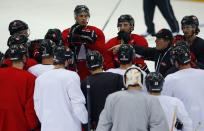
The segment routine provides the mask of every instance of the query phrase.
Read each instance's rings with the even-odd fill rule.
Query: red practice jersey
[[[6,67],[4,68],[0,68],[0,120],[0,131],[13,131],[17,130],[22,131],[28,131],[32,129],[36,129],[39,125],[39,122],[35,113],[34,108],[33,97],[35,80],[35,76],[26,71],[11,67]]]
[[[136,34],[131,34],[129,43],[127,44],[133,45],[137,45],[141,46],[148,47],[148,44],[145,38]],[[121,40],[120,40],[116,37],[115,37],[111,39],[106,43],[106,46],[105,44],[106,50],[107,50],[113,47],[114,46],[121,44]],[[109,61],[107,66],[115,66],[115,62],[116,63],[118,62],[117,57],[117,56],[115,53],[114,55],[112,51],[108,51],[109,56],[111,56],[111,61]],[[139,67],[144,68],[142,67],[146,66],[146,62],[145,64],[144,59],[139,56],[136,56],[133,62],[133,63],[138,65]]]
[[[105,37],[102,31],[103,30],[98,29],[97,27],[91,26],[87,26],[82,30],[93,31],[96,33],[97,37],[96,41],[93,43],[89,43],[84,45],[86,49],[91,50],[95,50],[99,51],[102,55],[104,59],[104,68],[108,68],[107,65],[107,61],[111,61],[107,59],[111,59],[111,58],[108,54],[105,48]],[[83,60],[81,60],[77,61],[77,63],[78,73],[81,78],[82,79],[84,79],[88,74],[89,76],[89,72],[87,66],[86,68],[86,63],[85,59]],[[70,28],[66,29],[62,32],[62,34],[63,42],[65,46],[70,47],[71,45],[72,44],[68,42],[68,38],[70,37]]]

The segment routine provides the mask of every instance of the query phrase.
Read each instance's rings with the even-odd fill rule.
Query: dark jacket
[[[95,123],[95,127],[96,126],[98,122],[99,116],[101,112],[104,107],[106,98],[108,95],[112,93],[120,90],[124,87],[123,82],[122,76],[121,75],[108,72],[103,72],[92,75],[91,74],[88,78],[90,85],[90,94],[91,112],[91,119],[92,123]],[[87,101],[87,78],[81,82],[81,88],[84,95]]]
[[[204,69],[204,40],[199,37],[196,37],[192,44],[191,46],[190,44],[190,50],[193,54],[194,55],[196,60],[195,61],[195,62],[199,68]]]
[[[155,48],[145,48],[141,46],[134,46],[135,52],[137,54],[142,56],[146,60],[154,61],[155,63],[155,70],[159,72],[163,75],[165,75],[167,70],[172,67],[172,65],[170,61],[170,54],[171,48],[170,46],[165,49],[160,51]]]

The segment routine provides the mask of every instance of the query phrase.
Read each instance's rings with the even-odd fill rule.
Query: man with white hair
[[[142,72],[139,68],[135,67],[130,67],[132,68],[128,68],[124,75],[124,83],[127,89],[127,90],[114,93],[108,96],[106,100],[105,106],[100,116],[98,126],[96,130],[97,131],[140,131],[138,130],[145,131],[168,131],[168,126],[164,113],[160,104],[157,98],[153,97],[142,92],[143,75]]]

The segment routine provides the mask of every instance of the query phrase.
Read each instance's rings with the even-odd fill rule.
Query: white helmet
[[[124,82],[125,87],[128,88],[129,86],[133,86],[140,85],[138,86],[143,87],[144,75],[144,73],[139,67],[133,66],[129,68],[128,68],[124,74],[123,80]]]

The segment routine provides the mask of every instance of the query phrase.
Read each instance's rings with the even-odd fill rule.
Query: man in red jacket
[[[146,47],[148,47],[148,44],[145,38],[136,34],[134,34],[130,33],[134,30],[134,20],[132,16],[128,14],[124,14],[126,15],[122,15],[118,18],[118,22],[117,26],[119,31],[117,36],[109,40],[105,46],[108,51],[109,55],[113,56],[112,57],[112,61],[111,63],[110,61],[108,66],[111,66],[118,67],[119,63],[119,62],[117,59],[117,49],[113,47],[120,44],[125,44],[138,45]],[[137,55],[136,55],[133,63],[140,67],[143,70],[147,72],[149,72],[149,71],[146,64],[141,56]]]
[[[31,74],[26,71],[23,70],[24,63],[23,60],[23,54],[20,48],[14,46],[10,48],[10,58],[12,62],[12,67],[0,68],[0,131],[17,131],[15,130],[24,131],[33,131],[38,130],[39,126],[39,122],[36,115],[34,110],[33,97],[34,89],[35,77]]]
[[[82,79],[84,79],[90,73],[87,68],[86,65],[86,53],[90,50],[97,50],[103,55],[104,59],[105,60],[104,65],[106,65],[107,54],[105,48],[105,37],[102,31],[103,30],[98,29],[97,27],[88,25],[88,21],[90,17],[90,15],[88,7],[85,5],[77,5],[74,10],[74,13],[76,22],[71,28],[65,29],[62,33],[63,42],[65,46],[66,46],[74,52],[75,56],[75,64],[76,70],[81,78]]]

